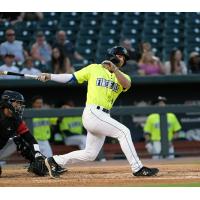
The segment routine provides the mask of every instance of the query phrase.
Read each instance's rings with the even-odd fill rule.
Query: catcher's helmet
[[[14,112],[20,115],[21,116],[23,112],[25,106],[24,103],[25,102],[24,98],[22,94],[18,92],[9,90],[5,90],[1,96],[1,101],[5,103],[4,105],[6,105],[7,104],[9,108],[13,108]],[[13,107],[12,103],[14,102],[18,102],[20,104],[16,107]]]
[[[125,65],[127,60],[129,60],[129,55],[127,49],[123,47],[119,46],[115,46],[107,50],[106,59],[109,60],[115,64],[118,64],[119,63],[119,59],[115,56],[118,55],[123,55],[125,57],[125,61],[123,65]]]

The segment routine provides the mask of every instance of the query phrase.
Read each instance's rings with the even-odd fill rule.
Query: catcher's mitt
[[[28,171],[29,172],[33,173],[39,176],[43,176],[47,175],[48,170],[46,166],[44,161],[45,159],[45,157],[41,156],[36,158],[35,159],[35,160],[31,162],[29,166]]]

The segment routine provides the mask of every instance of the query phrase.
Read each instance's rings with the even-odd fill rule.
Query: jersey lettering
[[[47,126],[51,125],[50,124],[50,122],[46,120],[42,121],[34,121],[33,123],[33,127]]]
[[[117,92],[119,88],[119,85],[116,83],[110,80],[107,80],[103,78],[97,78],[96,83],[97,86],[104,87],[108,88],[115,92]]]

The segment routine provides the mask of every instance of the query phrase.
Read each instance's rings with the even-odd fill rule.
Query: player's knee
[[[122,138],[130,135],[130,130],[126,127],[124,127],[124,128],[120,130],[118,135],[118,139],[121,139]]]
[[[98,154],[95,152],[86,152],[87,154],[87,160],[90,161],[94,161],[96,158]]]

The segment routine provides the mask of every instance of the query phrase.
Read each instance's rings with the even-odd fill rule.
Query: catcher
[[[24,103],[24,99],[23,95],[15,91],[5,90],[2,95],[0,101],[0,160],[1,160],[9,156],[17,150],[22,156],[30,162],[29,166],[28,171],[33,173],[39,176],[43,176],[47,174],[47,169],[45,166],[44,161],[45,157],[40,153],[39,145],[30,132],[22,118],[23,111],[25,106]],[[2,168],[0,165],[0,177],[2,172]]]

